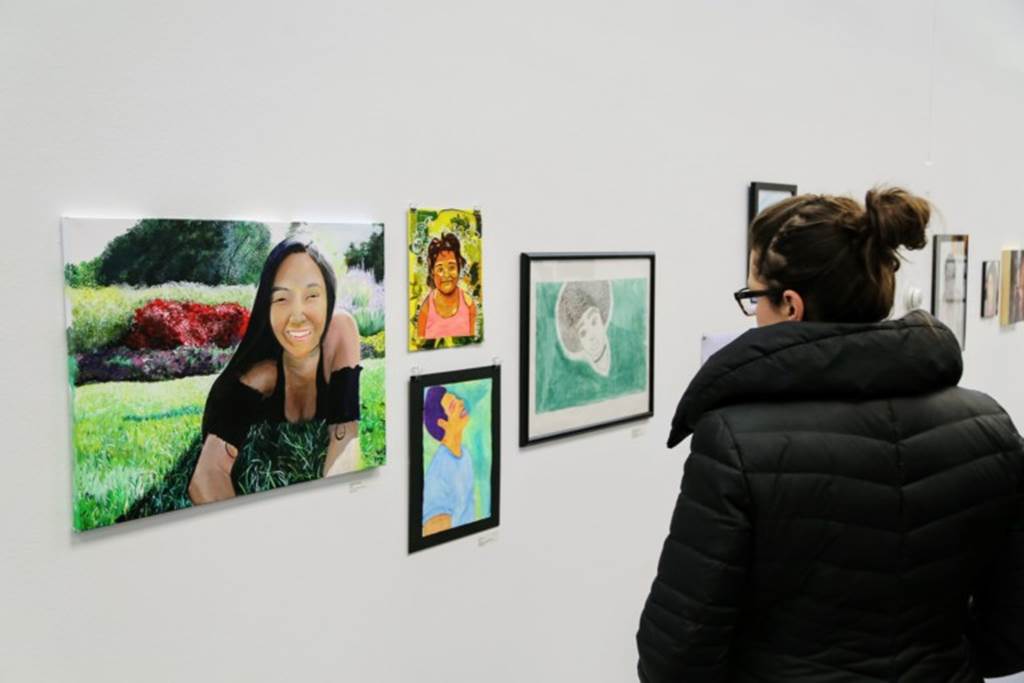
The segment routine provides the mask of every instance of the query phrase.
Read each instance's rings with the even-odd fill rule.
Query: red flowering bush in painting
[[[236,303],[225,303],[212,306],[193,302],[170,301],[161,299],[156,299],[135,310],[131,329],[122,342],[131,349],[172,349],[182,346],[202,346],[215,345],[222,348],[236,345],[244,335],[249,319],[249,310]]]

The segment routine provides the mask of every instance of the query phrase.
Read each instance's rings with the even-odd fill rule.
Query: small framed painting
[[[748,214],[748,226],[761,211],[772,205],[797,195],[797,185],[763,182],[751,182],[749,191]]]
[[[429,349],[449,348],[483,342],[483,311],[482,226],[481,212],[477,210],[446,208],[442,209],[410,208],[408,216],[408,260],[409,278],[408,301],[408,350],[412,352]]]
[[[983,262],[982,283],[981,314],[981,318],[991,318],[997,316],[999,311],[1000,267],[1000,262],[997,260]]]
[[[500,490],[500,365],[416,376],[410,380],[410,472],[409,553],[417,551],[498,526]]]
[[[791,197],[796,196],[798,186],[790,184],[759,182],[755,181],[750,183],[748,201],[748,228],[758,214],[766,208]],[[743,272],[746,273],[749,266],[750,236],[748,229],[747,244]]]
[[[932,283],[931,313],[940,321],[951,329],[962,347],[965,349],[968,254],[969,236],[964,234],[954,235],[935,235],[934,241]]]
[[[1000,320],[1002,325],[1012,325],[1024,321],[1024,250],[1003,250],[1002,255],[1002,277],[1000,303]]]
[[[521,257],[520,386],[520,446],[529,445],[652,416],[654,408],[654,309],[655,257],[653,253],[523,253]]]

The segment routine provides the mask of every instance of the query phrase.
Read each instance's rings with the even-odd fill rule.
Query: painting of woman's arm
[[[476,335],[476,327],[477,309],[472,297],[470,297],[468,293],[464,293],[465,300],[468,305],[469,319],[468,328],[466,335],[471,337]]]
[[[419,339],[426,339],[426,333],[429,311],[429,294],[423,301],[419,309],[417,325],[417,332]]]
[[[253,421],[255,409],[262,398],[272,393],[276,383],[276,365],[271,361],[260,361],[236,380],[222,375],[214,384],[207,399],[203,423],[204,439],[202,449],[188,487],[188,495],[195,505],[231,498],[236,495],[231,477],[233,467]]]
[[[188,487],[188,495],[192,502],[197,505],[230,498],[236,496],[231,478],[231,472],[239,450],[214,434],[208,434],[205,440],[194,472]]]
[[[361,462],[359,442],[359,364],[361,359],[359,331],[354,318],[346,312],[337,312],[333,317],[325,341],[326,366],[330,368],[330,411],[327,417],[329,440],[323,471],[324,477],[351,472],[359,469]]]

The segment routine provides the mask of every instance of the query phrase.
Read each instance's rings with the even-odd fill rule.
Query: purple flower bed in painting
[[[370,336],[384,329],[384,310],[385,302],[384,285],[376,281],[372,273],[358,268],[350,268],[338,281],[336,306],[351,313],[356,320],[361,336]]]
[[[224,349],[213,346],[197,347],[184,346],[168,350],[133,350],[123,346],[91,353],[75,354],[77,369],[75,380],[77,386],[91,383],[117,381],[160,381],[198,375],[217,374],[224,368],[234,352],[234,348]]]

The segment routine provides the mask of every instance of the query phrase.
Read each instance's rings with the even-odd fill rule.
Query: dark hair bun
[[[895,250],[902,246],[912,249],[920,249],[925,247],[927,243],[925,232],[931,213],[930,203],[925,199],[911,194],[900,188],[875,188],[867,192],[865,200],[865,215],[866,229],[877,237],[878,243]]]

